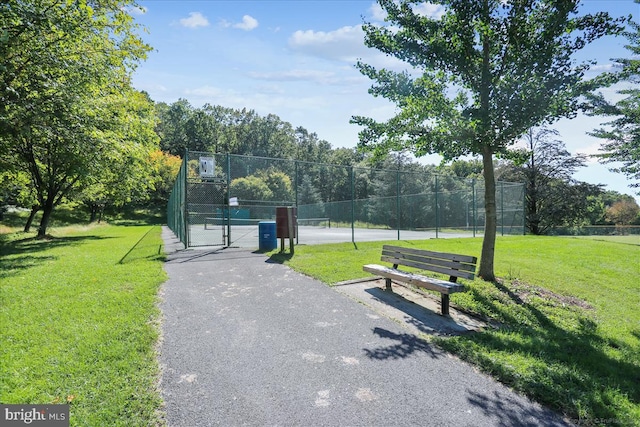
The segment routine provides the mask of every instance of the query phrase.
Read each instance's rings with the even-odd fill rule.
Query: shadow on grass
[[[147,260],[145,261],[155,260],[164,262],[167,258],[164,252],[162,243],[158,244],[154,234],[151,233],[158,228],[154,226],[149,228],[141,237],[127,252],[118,262],[119,265],[141,260]]]
[[[49,225],[49,228],[61,227],[66,226],[82,224],[89,224],[89,214],[81,207],[65,205],[55,207],[52,213]],[[21,210],[8,212],[4,214],[1,223],[9,227],[23,229],[29,215],[29,209],[23,209]],[[34,218],[32,225],[32,231],[38,228],[42,215],[42,211],[39,211]]]
[[[50,251],[56,248],[77,245],[89,240],[107,239],[107,237],[89,235],[88,236],[51,237],[44,239],[39,239],[32,237],[16,240],[12,240],[9,235],[0,235],[0,278],[6,278],[45,262],[57,259],[57,257],[48,253]]]
[[[469,391],[468,401],[475,406],[479,408],[488,416],[500,420],[496,425],[505,426],[567,426],[571,424],[565,423],[549,410],[533,405],[526,405],[510,396],[496,391],[492,393],[480,393]]]
[[[119,226],[141,226],[152,225],[159,226],[167,224],[166,217],[160,214],[148,213],[135,213],[131,214],[125,218],[120,218],[109,220],[108,218],[107,221],[111,224]]]
[[[478,365],[507,384],[525,393],[534,399],[561,411],[572,418],[604,419],[625,421],[631,414],[624,411],[631,405],[640,405],[640,366],[633,362],[640,353],[640,349],[618,341],[614,342],[600,334],[592,313],[576,307],[555,306],[548,298],[529,302],[503,284],[496,284],[494,292],[482,292],[474,288],[470,290],[475,301],[487,312],[492,313],[507,326],[500,330],[487,330],[481,333],[448,339],[437,339],[439,345]]]

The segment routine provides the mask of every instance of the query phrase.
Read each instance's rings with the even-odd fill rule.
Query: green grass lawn
[[[113,226],[104,225],[53,229],[51,239],[35,240],[30,233],[0,234],[0,403],[69,404],[71,426],[147,426],[162,425],[161,400],[157,387],[159,372],[155,349],[159,334],[158,286],[167,278],[161,266],[164,256],[159,226]]]
[[[160,395],[157,386],[159,374],[155,348],[159,335],[157,299],[158,288],[166,278],[162,268],[163,253],[159,226],[99,226],[54,228],[52,240],[36,240],[23,233],[0,234],[0,403],[70,403],[71,425],[95,425],[150,426],[163,424]],[[496,253],[496,274],[502,278],[498,284],[467,280],[468,292],[451,296],[453,304],[500,323],[502,327],[458,337],[432,339],[439,345],[536,400],[558,410],[582,425],[640,425],[640,245],[633,239],[596,240],[583,238],[518,236],[499,238]],[[296,247],[296,256],[272,255],[296,269],[330,284],[367,275],[361,265],[378,261],[383,242]],[[481,238],[399,242],[407,246],[479,256]]]
[[[437,344],[534,399],[564,414],[580,425],[640,425],[640,246],[633,240],[601,240],[559,237],[511,236],[498,238],[495,263],[497,275],[501,278],[497,285],[479,280],[465,281],[470,291],[452,295],[452,304],[500,323],[501,327],[463,336],[433,339]],[[379,262],[382,242],[371,243],[341,244],[297,247],[293,257],[275,254],[273,258],[285,262],[293,268],[330,284],[367,275],[362,269],[363,264]],[[388,242],[411,247],[480,256],[481,238]]]

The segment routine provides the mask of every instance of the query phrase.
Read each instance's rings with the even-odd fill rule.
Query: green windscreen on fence
[[[400,170],[387,170],[225,154],[187,152],[168,204],[168,225],[186,246],[221,245],[256,246],[260,222],[275,220],[276,207],[293,206],[297,207],[298,241],[309,244],[333,241],[352,241],[402,239],[419,239],[450,236],[473,236],[484,233],[484,186],[481,180],[470,179]],[[524,234],[524,187],[522,183],[497,182],[496,192],[498,234]],[[210,166],[210,170],[204,170],[203,165]]]

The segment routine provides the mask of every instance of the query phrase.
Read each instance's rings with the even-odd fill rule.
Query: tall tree
[[[634,199],[627,199],[625,200],[621,200],[615,203],[609,208],[607,210],[606,217],[616,225],[629,225],[639,218],[640,208]]]
[[[103,209],[109,205],[119,207],[134,200],[140,201],[148,197],[148,191],[154,184],[154,169],[150,163],[151,153],[159,147],[159,139],[154,130],[156,118],[154,105],[146,93],[138,92],[132,90],[125,95],[119,94],[100,99],[99,111],[103,122],[99,127],[107,143],[104,148],[110,147],[100,154],[99,162],[100,166],[87,173],[83,180],[84,187],[79,198],[90,208],[91,216],[90,221],[100,220]]]
[[[149,160],[149,167],[152,171],[153,181],[149,196],[150,204],[155,207],[166,207],[175,181],[180,169],[182,162],[181,158],[164,152],[160,150],[156,150],[151,153]]]
[[[569,195],[568,187],[577,184],[572,177],[578,168],[585,166],[586,162],[586,155],[572,155],[567,151],[563,142],[556,138],[560,135],[556,130],[545,128],[531,129],[524,135],[523,141],[526,145],[526,161],[521,165],[516,164],[512,165],[510,174],[502,177],[512,180],[524,181],[526,186],[525,201],[525,224],[528,231],[536,235],[544,234],[552,227],[564,225],[577,213],[574,207],[574,201]]]
[[[496,213],[496,189],[493,158],[497,154],[506,154],[519,137],[532,127],[564,117],[572,117],[579,108],[579,96],[603,82],[596,80],[584,82],[583,77],[590,63],[575,64],[573,54],[600,37],[619,33],[625,20],[611,18],[607,12],[578,16],[578,0],[434,0],[430,3],[442,5],[445,13],[440,17],[430,17],[420,12],[420,0],[377,0],[386,14],[387,25],[363,24],[366,45],[403,60],[413,67],[413,71],[395,72],[358,62],[359,70],[377,83],[369,90],[372,95],[385,97],[397,104],[400,113],[383,123],[366,117],[354,116],[351,122],[365,127],[360,133],[360,146],[382,156],[389,151],[410,150],[417,156],[438,152],[448,161],[466,155],[482,156],[484,174],[486,219],[479,274],[484,280],[495,281],[494,258],[497,220]]]
[[[614,104],[609,103],[602,94],[592,95],[591,100],[594,107],[590,114],[617,117],[612,121],[604,124],[610,128],[600,128],[593,131],[591,135],[604,139],[600,149],[602,153],[597,156],[602,163],[615,163],[620,165],[611,169],[612,171],[622,173],[632,180],[629,186],[636,189],[640,196],[640,91],[637,87],[640,81],[640,24],[631,21],[629,30],[624,32],[630,43],[625,47],[631,52],[632,58],[621,58],[614,60],[620,66],[620,72],[613,76],[612,81],[616,81],[623,78],[632,86],[617,92],[625,97]],[[639,4],[640,0],[636,0]]]
[[[191,121],[194,114],[194,109],[186,99],[180,99],[170,105],[163,103],[156,104],[157,113],[160,119],[156,131],[161,139],[161,149],[173,155],[184,156],[185,149],[195,149],[190,144],[188,132],[190,132],[190,136],[194,138],[194,126],[192,123],[190,131],[187,124]]]
[[[0,69],[0,155],[9,159],[13,168],[28,171],[43,214],[38,233],[39,238],[44,236],[54,207],[66,197],[87,184],[85,178],[95,176],[110,152],[122,145],[122,141],[113,137],[113,122],[119,118],[108,115],[114,111],[104,100],[128,97],[130,88],[130,74],[136,62],[144,57],[149,48],[136,34],[136,26],[126,8],[134,3],[128,0],[87,0],[74,2],[63,0],[40,0],[28,2],[17,0],[7,0],[0,5],[0,55],[3,59]],[[124,116],[119,125],[129,126]]]

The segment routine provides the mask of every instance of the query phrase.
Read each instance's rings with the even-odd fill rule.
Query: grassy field
[[[469,292],[452,295],[452,304],[500,323],[500,328],[489,328],[479,333],[456,337],[433,339],[441,346],[530,397],[564,414],[580,425],[640,425],[640,245],[629,239],[613,240],[555,237],[512,236],[498,239],[496,250],[496,274],[501,278],[496,285],[478,280],[466,282]],[[337,282],[367,276],[362,270],[363,264],[379,261],[382,242],[371,243],[341,244],[296,247],[295,256],[273,254],[274,258],[288,264],[293,268],[331,284]],[[387,242],[412,247],[480,256],[481,239],[441,239],[424,241]]]
[[[24,233],[0,234],[0,369],[0,403],[69,403],[71,426],[147,426],[162,425],[161,399],[157,389],[159,374],[155,348],[159,336],[157,298],[159,286],[166,278],[161,265],[164,257],[159,226],[97,226],[53,228],[51,239],[38,240]]]
[[[15,233],[17,225],[6,222],[0,240],[0,403],[70,403],[71,425],[163,426],[157,382],[159,375],[155,347],[159,335],[157,300],[158,287],[164,281],[162,244],[158,226],[72,226],[54,229],[50,240],[34,240],[33,234]],[[463,336],[431,339],[436,343],[516,389],[583,425],[640,425],[640,242],[635,236],[623,238],[586,238],[517,236],[499,238],[496,253],[496,272],[501,278],[497,285],[480,281],[466,282],[470,292],[452,295],[452,304],[499,323],[501,327]],[[361,265],[378,261],[383,242],[296,247],[295,256],[272,254],[274,258],[329,284],[366,276]],[[399,242],[406,246],[475,255],[480,255],[481,239],[470,238]]]

